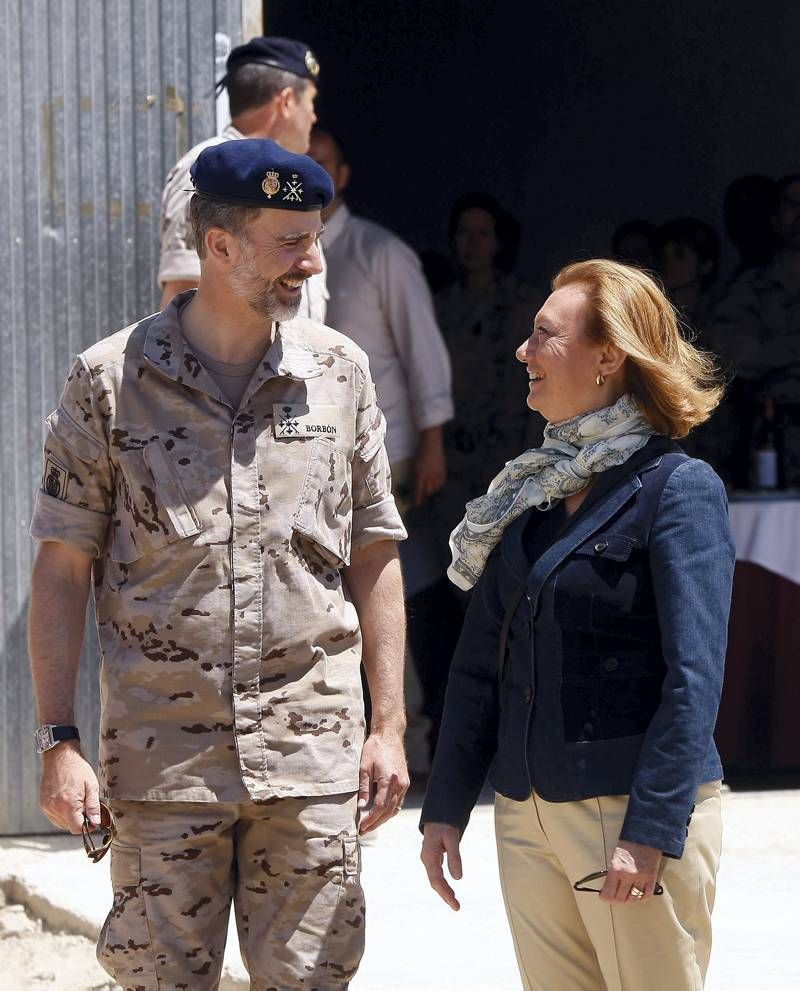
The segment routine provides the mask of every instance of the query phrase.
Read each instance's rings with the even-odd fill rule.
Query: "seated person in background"
[[[740,260],[734,275],[737,276],[746,269],[766,264],[772,259],[777,242],[772,220],[776,195],[775,180],[764,175],[752,174],[735,179],[725,192],[723,203],[723,214],[727,235],[739,252]]]
[[[655,225],[646,220],[636,219],[624,223],[618,227],[612,236],[612,257],[616,260],[635,265],[647,271],[652,271],[655,267],[655,261],[653,251],[653,240],[656,233]]]
[[[720,250],[719,238],[711,226],[694,217],[683,217],[668,221],[656,230],[654,241],[654,250],[657,268],[669,298],[685,322],[700,333],[712,307],[712,295],[710,290],[717,276]]]
[[[746,476],[734,478],[735,484],[746,484],[747,450],[753,423],[768,397],[773,400],[783,421],[784,433],[784,470],[787,486],[800,486],[800,174],[791,174],[777,181],[771,221],[779,243],[773,260],[766,264],[746,270],[735,279],[714,311],[708,343],[735,377],[731,389],[731,402],[735,405],[739,430],[732,460]]]

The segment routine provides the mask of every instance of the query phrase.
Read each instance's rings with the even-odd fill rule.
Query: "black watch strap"
[[[62,725],[45,724],[38,727],[35,733],[35,743],[37,752],[41,754],[48,750],[53,748],[56,744],[67,740],[80,739],[78,728],[74,726]]]

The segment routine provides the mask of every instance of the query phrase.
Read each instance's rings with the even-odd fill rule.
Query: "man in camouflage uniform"
[[[241,949],[255,989],[346,989],[362,955],[364,934],[357,814],[372,800],[359,832],[371,830],[398,810],[409,782],[403,752],[403,594],[395,542],[406,536],[391,494],[382,418],[364,352],[345,337],[295,314],[303,281],[319,269],[320,210],[333,195],[329,177],[315,162],[258,139],[224,143],[203,151],[193,169],[192,225],[202,254],[200,288],[177,296],[163,311],[107,338],[77,357],[58,409],[48,417],[44,476],[30,530],[41,542],[31,583],[30,648],[40,719],[44,724],[70,724],[90,575],[102,650],[100,790],[116,816],[117,836],[110,850],[114,903],[97,946],[102,965],[127,989],[212,989],[218,987],[230,904],[235,904]],[[42,808],[56,825],[79,833],[83,815],[99,821],[98,781],[74,740],[53,745],[43,755]],[[365,743],[360,675],[362,652],[373,704],[371,732]]]
[[[174,166],[168,175],[162,195],[160,253],[158,281],[162,289],[161,306],[166,306],[177,293],[197,286],[200,274],[199,258],[192,238],[188,212],[191,193],[190,168],[202,150],[222,142],[247,137],[272,139],[288,151],[303,154],[308,150],[311,128],[316,121],[315,106],[320,69],[317,59],[305,43],[293,39],[271,36],[254,38],[232,50],[227,60],[226,73],[217,86],[227,88],[232,121],[221,134],[195,145]],[[327,296],[324,258],[320,250],[321,270],[305,282],[299,313],[318,322],[325,322]]]
[[[720,355],[723,363],[735,376],[731,386],[728,408],[735,414],[727,419],[737,427],[738,440],[729,440],[729,446],[735,446],[731,474],[736,485],[747,484],[747,460],[751,427],[768,397],[773,399],[784,424],[784,468],[786,485],[800,487],[800,175],[790,175],[778,182],[773,224],[780,243],[772,263],[746,270],[734,281],[714,312],[708,340],[711,348]]]

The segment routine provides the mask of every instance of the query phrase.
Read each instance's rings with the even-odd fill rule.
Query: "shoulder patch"
[[[46,494],[54,498],[62,500],[66,500],[69,477],[68,471],[55,460],[52,455],[48,455],[46,459],[42,487]]]

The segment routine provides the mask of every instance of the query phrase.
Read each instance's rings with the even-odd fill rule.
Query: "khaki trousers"
[[[679,860],[663,858],[661,880],[665,893],[642,903],[608,904],[595,893],[573,891],[573,882],[607,867],[621,830],[627,806],[627,796],[604,797],[577,802],[550,803],[535,794],[523,803],[496,796],[495,819],[501,883],[524,989],[530,991],[698,991],[703,987],[711,946],[711,917],[721,845],[721,810],[720,781],[700,786],[683,857]]]
[[[355,822],[356,795],[350,794],[299,799],[285,798],[259,803],[111,802],[119,831],[110,851],[114,902],[98,941],[98,960],[126,991],[215,991],[219,985],[231,901],[235,907],[241,954],[249,972],[253,991],[314,991],[346,989],[361,960],[364,943],[364,901],[360,881],[360,854]]]

